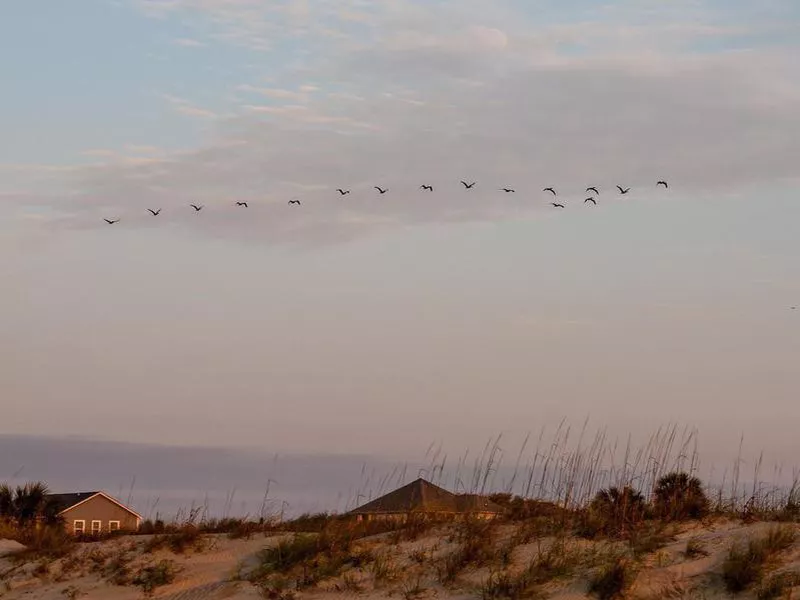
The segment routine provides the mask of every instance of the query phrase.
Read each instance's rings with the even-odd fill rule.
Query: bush
[[[776,554],[791,547],[797,535],[792,527],[772,527],[764,538],[751,539],[745,547],[737,543],[732,545],[723,564],[723,578],[727,590],[732,593],[737,593],[743,591],[761,580],[767,561]]]
[[[675,472],[666,475],[660,478],[654,490],[654,507],[657,514],[661,519],[674,520],[700,519],[709,513],[709,501],[698,478],[689,476],[687,473]]]
[[[193,525],[185,525],[173,533],[168,533],[154,536],[144,545],[143,550],[146,553],[151,553],[166,547],[176,554],[184,554],[188,549],[201,550],[203,546],[203,539],[199,528]]]
[[[18,531],[13,539],[24,545],[26,549],[14,555],[15,560],[25,561],[40,557],[59,558],[66,556],[75,548],[75,538],[69,534],[61,526],[56,525],[52,526],[30,527]]]
[[[495,525],[494,521],[485,521],[478,519],[467,519],[457,527],[454,537],[461,542],[458,548],[443,558],[438,566],[439,578],[443,584],[450,584],[455,580],[459,572],[470,564],[481,566],[498,558],[501,554],[494,549],[494,533]]]
[[[615,598],[623,597],[625,592],[631,584],[633,580],[634,574],[628,561],[623,558],[617,558],[617,559],[602,567],[590,578],[588,591],[602,600],[611,600]]]
[[[757,596],[758,600],[772,600],[780,597],[785,596],[786,592],[795,587],[800,586],[800,573],[796,571],[788,571],[775,574],[765,581],[758,589]]]
[[[634,556],[637,557],[655,552],[674,540],[673,532],[669,531],[661,524],[650,525],[638,528],[631,532],[629,541],[629,545]]]
[[[169,560],[162,560],[156,564],[145,567],[140,570],[132,581],[133,584],[141,587],[145,595],[149,596],[153,594],[156,588],[173,582],[177,572],[174,562]]]
[[[556,518],[562,518],[568,515],[566,510],[551,502],[531,499],[513,495],[509,493],[496,493],[489,496],[491,501],[506,509],[505,516],[508,520],[515,521],[527,520],[533,518],[539,517]]]
[[[58,525],[60,520],[57,515],[58,508],[53,500],[48,498],[49,490],[46,484],[42,482],[29,482],[24,485],[13,488],[7,484],[0,484],[0,520],[7,520],[21,528],[31,525],[38,519],[42,519],[46,525]]]
[[[696,558],[709,556],[709,552],[705,548],[702,542],[697,538],[690,538],[687,542],[683,555],[688,558]]]
[[[500,599],[517,600],[535,595],[537,587],[555,579],[568,576],[574,569],[580,559],[580,553],[571,551],[563,542],[559,541],[552,544],[546,551],[538,553],[525,569],[515,576],[508,573],[492,573],[480,588],[482,600],[496,600]]]
[[[645,512],[645,503],[642,494],[628,485],[621,489],[614,487],[607,489],[600,490],[593,499],[580,524],[578,534],[592,539],[598,535],[623,536],[643,520]]]

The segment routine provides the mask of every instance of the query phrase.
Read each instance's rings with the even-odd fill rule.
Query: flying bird
[[[502,191],[506,193],[514,193],[515,191],[514,189],[508,188],[501,188]]]
[[[599,192],[597,188],[593,186],[591,186],[586,188],[586,192],[593,192],[597,195],[599,195]]]
[[[551,203],[553,207],[560,208],[564,209],[564,205],[563,204],[552,202],[554,203]]]
[[[428,191],[433,191],[433,186],[424,184],[420,186],[420,189],[426,190]]]
[[[462,180],[461,182],[464,186],[467,189],[471,189],[475,186],[476,182],[473,182],[469,184]]]
[[[557,195],[557,194],[554,188],[550,187],[547,187],[542,190],[551,192],[554,196]]]
[[[669,187],[666,181],[658,181],[657,184],[657,186],[662,185],[666,188],[668,188]]]
[[[384,194],[389,190],[387,189],[389,188],[383,189],[377,186],[374,186],[374,187],[380,194]]]
[[[621,186],[617,185],[616,187],[617,187],[621,195],[622,194],[626,194],[630,191],[630,187],[626,188],[623,189]]]
[[[350,190],[343,190],[340,188],[337,189],[337,190],[342,196],[350,193]]]
[[[110,225],[112,225],[118,222],[119,222],[120,219],[119,218],[115,220],[104,219],[104,221]]]
[[[160,208],[156,210],[150,209],[149,208],[147,209],[153,216],[157,216],[160,214],[161,210]]]
[[[247,202],[243,202],[237,201],[236,204],[238,206],[248,208],[248,204]]]
[[[202,205],[198,206],[194,204],[190,204],[191,207],[197,212],[199,212],[203,207]]]
[[[296,199],[293,199],[288,202],[289,205],[295,204],[298,205],[301,205],[301,203],[300,201]]]
[[[592,197],[589,197],[584,200],[584,203],[592,202],[595,206],[597,204],[596,200]]]

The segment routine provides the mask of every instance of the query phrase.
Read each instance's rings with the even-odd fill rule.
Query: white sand
[[[258,590],[246,581],[236,581],[237,574],[253,566],[256,552],[277,540],[259,535],[247,540],[230,540],[224,535],[204,536],[205,548],[177,556],[167,549],[150,554],[141,553],[146,536],[82,545],[71,557],[49,562],[46,572],[38,563],[15,565],[9,557],[0,559],[0,595],[1,599],[60,600],[71,597],[104,600],[143,599],[143,590],[133,585],[120,586],[109,583],[107,574],[92,565],[108,564],[113,557],[126,554],[132,571],[163,559],[171,559],[180,570],[173,583],[156,589],[153,597],[165,600],[240,600],[260,598]],[[732,522],[718,522],[709,526],[689,525],[681,527],[674,542],[643,558],[628,597],[643,600],[662,598],[704,598],[708,600],[729,598],[722,585],[721,567],[726,553],[735,540],[763,534],[770,524],[744,525]],[[357,582],[362,591],[351,590],[342,577],[323,582],[318,588],[297,594],[300,599],[343,600],[357,594],[367,599],[442,598],[455,599],[480,598],[478,587],[492,573],[488,567],[464,570],[454,585],[446,588],[438,583],[431,558],[444,556],[456,546],[444,532],[392,546],[384,535],[361,541],[360,546],[383,556],[393,566],[393,577],[375,586],[370,567],[348,572],[349,583]],[[550,598],[565,600],[589,598],[586,592],[590,566],[578,569],[573,579],[548,584],[546,589]],[[511,570],[522,568],[550,540],[543,539],[518,547],[514,552]],[[773,570],[800,569],[800,546],[799,542],[769,567]],[[687,539],[697,537],[709,553],[708,557],[686,558],[683,554]],[[570,540],[572,546],[600,553],[607,552],[613,547],[609,544]],[[0,551],[19,548],[0,540]],[[737,596],[742,599],[756,598],[753,591]],[[424,552],[423,565],[419,565],[420,552]],[[506,537],[507,530],[501,529],[499,537]]]

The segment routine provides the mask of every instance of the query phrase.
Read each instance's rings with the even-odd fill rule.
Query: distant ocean
[[[587,499],[600,488],[626,481],[648,493],[654,464],[669,470],[698,468],[692,453],[668,427],[660,432],[658,441],[635,452],[613,440],[582,448],[578,459],[563,439],[534,448],[503,452],[496,442],[479,452],[455,458],[432,446],[415,461],[394,461],[389,457],[327,454],[283,454],[254,449],[168,446],[82,439],[0,435],[0,481],[16,485],[29,481],[45,481],[53,492],[103,490],[131,506],[146,518],[172,520],[194,509],[211,518],[269,515],[287,518],[304,513],[325,512],[342,513],[420,477],[455,492],[485,493],[505,491],[545,498]],[[741,479],[727,461],[737,461],[736,454],[716,467],[707,463],[695,471],[714,497],[720,489],[724,498],[735,496],[740,504],[753,494],[783,497],[800,482],[797,471],[766,463],[741,460]],[[590,479],[582,473],[593,461],[592,456],[603,457]],[[737,480],[735,493],[731,486]]]
[[[55,492],[102,490],[129,504],[145,517],[170,519],[195,507],[204,507],[210,517],[258,515],[264,506],[270,514],[290,516],[308,512],[329,511],[342,512],[416,478],[419,474],[419,467],[374,458],[348,455],[314,455],[280,454],[241,449],[191,448],[72,439],[0,435],[0,481],[15,484],[41,479]]]

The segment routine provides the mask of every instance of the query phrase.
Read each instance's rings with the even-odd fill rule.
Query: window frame
[[[77,535],[85,535],[86,521],[85,519],[77,519],[73,521],[73,533]],[[79,522],[81,524],[79,528],[78,526]]]
[[[118,520],[110,520],[108,523],[108,529],[109,533],[114,533],[112,532],[120,531],[121,527],[121,522]]]
[[[102,533],[102,520],[91,520],[91,535],[98,535]],[[96,530],[95,529],[95,524],[99,524]]]

